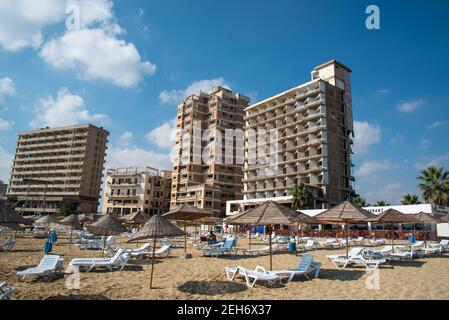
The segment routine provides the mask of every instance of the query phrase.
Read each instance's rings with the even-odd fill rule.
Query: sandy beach
[[[5,281],[16,289],[12,299],[190,299],[194,300],[209,299],[290,299],[294,300],[311,299],[363,300],[368,299],[449,299],[449,254],[432,256],[410,262],[392,263],[380,267],[380,290],[371,290],[367,288],[366,283],[369,277],[364,268],[350,268],[343,270],[336,269],[325,257],[329,254],[344,253],[343,249],[320,249],[309,252],[315,254],[315,260],[322,263],[322,268],[319,278],[309,281],[301,277],[284,287],[270,287],[259,285],[252,289],[248,289],[243,281],[229,282],[223,269],[227,266],[240,266],[254,269],[258,265],[269,268],[269,256],[247,257],[239,254],[235,257],[213,258],[203,257],[200,251],[190,246],[188,250],[194,257],[188,260],[179,258],[185,250],[174,249],[170,258],[158,259],[155,268],[154,289],[150,290],[149,285],[151,269],[151,260],[131,260],[128,266],[122,271],[109,272],[101,270],[81,274],[79,290],[68,290],[66,284],[69,275],[61,276],[50,281],[32,278],[19,282],[16,272],[38,264],[43,255],[43,239],[17,238],[17,243],[12,252],[0,252],[0,282]],[[83,251],[67,243],[67,238],[61,237],[52,253],[63,256],[65,270],[69,263],[74,257],[101,257],[101,251]],[[294,268],[301,257],[288,253],[278,253],[273,258],[273,269],[278,270]],[[238,247],[247,248],[246,239],[239,239]],[[119,244],[124,247],[137,247],[136,244]]]

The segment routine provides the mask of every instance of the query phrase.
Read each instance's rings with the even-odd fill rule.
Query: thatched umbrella
[[[19,214],[13,209],[7,206],[1,201],[0,202],[0,225],[13,228],[21,224],[24,225],[32,225],[32,221],[26,219]]]
[[[70,245],[70,247],[73,241],[73,230],[80,230],[82,229],[78,216],[74,214],[71,215],[59,221],[58,224],[69,226],[71,227],[71,232],[70,236],[71,240]]]
[[[142,225],[146,223],[151,217],[151,216],[146,213],[142,211],[137,211],[120,218],[119,220],[123,221],[126,223],[137,225]]]
[[[428,213],[421,212],[412,216],[414,217],[413,218],[418,221],[419,224],[425,224],[436,225],[439,223],[437,219]],[[427,238],[426,236],[425,243],[427,246]],[[416,224],[414,224],[415,230],[415,234],[416,232]]]
[[[97,214],[93,213],[84,213],[86,214],[82,214],[78,217],[81,224],[90,224],[95,222],[96,220],[97,222]]]
[[[267,201],[267,202],[229,218],[226,222],[231,225],[251,225],[255,226],[260,225],[268,226],[270,254],[270,270],[272,270],[272,250],[271,227],[273,225],[291,225],[299,222],[301,218],[298,212],[290,208],[273,201]]]
[[[386,223],[391,225],[394,224],[413,224],[420,223],[413,216],[408,214],[404,214],[394,209],[388,209],[379,215],[369,221],[369,222],[377,224]],[[394,234],[392,231],[392,227],[390,227],[390,234],[392,238],[392,245],[394,248]]]
[[[122,225],[121,223],[110,215],[106,215],[96,222],[85,227],[94,235],[107,236],[117,235],[127,231],[127,228]]]
[[[198,208],[185,203],[178,206],[173,210],[169,212],[162,215],[165,218],[169,220],[182,221],[184,225],[184,250],[187,255],[187,235],[186,228],[187,222],[193,222],[199,219],[208,217],[212,217],[211,213],[203,209]]]
[[[439,224],[440,223],[449,223],[449,214],[445,214],[447,215],[444,215],[436,217],[436,218]]]
[[[150,289],[152,289],[153,277],[154,268],[155,254],[156,242],[158,237],[168,237],[179,236],[184,235],[184,232],[172,224],[166,219],[158,214],[152,217],[128,242],[142,240],[150,238],[154,238],[153,246],[152,261],[152,266],[150,284]]]
[[[333,223],[342,223],[345,225],[346,233],[346,256],[349,257],[349,224],[352,223],[369,222],[367,221],[376,217],[375,215],[361,208],[356,206],[350,202],[346,201],[314,217],[316,220],[324,222]]]
[[[58,223],[59,222],[55,215],[49,215],[51,214],[47,215],[46,215],[40,218],[35,221],[36,224],[43,224],[47,225],[49,224]]]

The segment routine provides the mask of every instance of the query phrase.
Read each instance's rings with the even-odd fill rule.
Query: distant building
[[[5,184],[1,179],[0,182],[0,199],[5,197],[6,195],[7,190],[8,186],[9,185]]]
[[[225,135],[226,130],[240,130],[243,142],[244,110],[249,105],[249,98],[221,87],[216,87],[207,93],[201,92],[188,97],[178,106],[177,119],[177,131],[172,186],[171,209],[184,202],[194,206],[208,210],[216,216],[225,216],[226,202],[235,199],[242,199],[243,177],[243,156],[237,160],[237,152],[224,160],[222,156],[226,154]],[[199,132],[199,139],[196,141],[195,131]],[[208,154],[208,159],[202,159],[204,154]],[[235,152],[236,147],[231,146]],[[185,137],[186,133],[191,136]]]
[[[15,203],[16,210],[26,215],[33,214],[46,214],[59,212],[63,203],[68,202],[77,207],[79,212],[89,213],[96,212],[98,209],[105,158],[105,154],[107,147],[109,132],[103,129],[89,124],[55,128],[45,128],[33,131],[19,133],[15,155],[13,162],[9,189],[7,193],[8,200]]]
[[[107,171],[105,187],[105,194],[103,202],[103,213],[115,213],[121,215],[125,215],[139,210],[151,215],[164,213],[169,211],[170,205],[171,181],[171,171],[162,171],[149,167],[130,167],[126,168],[112,168]]]
[[[354,194],[354,181],[352,164],[353,126],[351,84],[350,75],[352,70],[337,61],[332,60],[312,69],[312,80],[308,82],[252,105],[245,109],[245,137],[244,199],[248,204],[261,199],[287,202],[291,202],[291,190],[294,184],[303,183],[313,192],[314,208],[328,208],[351,198]],[[259,133],[265,131],[268,137],[252,135],[251,132]],[[261,154],[268,155],[273,158],[261,158]],[[230,204],[242,205],[242,202],[237,201]],[[269,137],[271,131],[275,133],[274,138]]]

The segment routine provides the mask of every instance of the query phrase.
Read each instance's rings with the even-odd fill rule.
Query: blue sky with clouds
[[[396,204],[404,193],[416,192],[416,177],[420,169],[429,164],[449,166],[449,95],[448,91],[449,55],[449,2],[444,0],[422,1],[333,1],[286,1],[231,0],[224,2],[200,0],[183,1],[101,0],[0,0],[0,179],[7,180],[17,132],[41,127],[90,122],[104,126],[111,131],[110,146],[107,166],[151,164],[160,168],[170,168],[170,153],[176,104],[186,95],[218,85],[224,85],[250,96],[254,102],[308,81],[313,67],[329,59],[336,58],[353,69],[352,83],[357,134],[354,159],[357,191],[371,202],[383,199]],[[365,26],[365,8],[371,4],[377,4],[381,11],[381,30],[367,30]],[[80,14],[80,30],[68,30],[66,8],[75,5]]]

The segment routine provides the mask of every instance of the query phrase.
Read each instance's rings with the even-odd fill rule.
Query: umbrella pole
[[[187,252],[187,238],[186,227],[186,223],[184,223],[184,243],[185,255]]]
[[[152,262],[151,274],[150,283],[150,289],[153,289],[152,285],[153,281],[154,266],[155,256],[156,240],[157,237],[155,235],[153,245]]]
[[[272,233],[271,229],[271,225],[269,228],[269,239],[270,255],[270,271],[274,270],[273,269],[272,266],[272,242],[271,231]]]
[[[251,248],[251,235],[252,231],[251,228],[252,228],[250,224],[249,233],[249,243],[248,244],[250,250]]]
[[[346,257],[348,260],[349,256],[349,224],[350,223],[346,222],[346,250]]]

